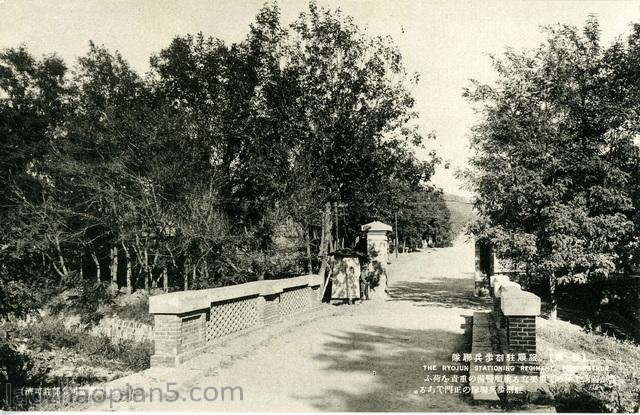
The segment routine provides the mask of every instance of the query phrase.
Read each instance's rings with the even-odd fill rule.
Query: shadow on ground
[[[363,326],[361,331],[342,332],[334,336],[334,340],[324,343],[322,353],[315,356],[325,371],[335,372],[336,386],[314,396],[300,396],[296,398],[309,400],[317,410],[329,411],[481,411],[482,407],[474,406],[468,395],[458,394],[418,393],[421,386],[437,386],[445,383],[424,382],[426,375],[463,375],[463,371],[443,371],[441,365],[451,363],[451,353],[462,353],[469,350],[469,335],[440,330],[397,329],[379,326]],[[340,383],[341,379],[352,378],[357,372],[359,381],[348,385]],[[437,365],[437,370],[424,370],[423,365]]]
[[[392,301],[409,301],[414,303],[418,306],[437,306],[449,308],[466,308],[474,310],[487,310],[491,304],[490,298],[486,297],[478,297],[474,296],[474,284],[473,279],[453,278],[435,278],[427,281],[400,281],[389,287],[389,294]]]

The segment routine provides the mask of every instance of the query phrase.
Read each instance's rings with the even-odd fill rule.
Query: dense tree
[[[427,183],[439,159],[432,153],[427,160],[417,160],[415,150],[424,142],[416,127],[411,89],[417,80],[405,71],[400,53],[388,38],[371,37],[340,12],[323,9],[314,3],[289,26],[281,25],[279,8],[274,4],[261,8],[244,41],[232,45],[200,34],[178,37],[151,58],[151,72],[141,77],[120,54],[92,43],[67,76],[64,64],[56,56],[36,60],[24,49],[6,50],[0,57],[0,103],[3,153],[2,158],[2,276],[0,296],[24,299],[7,302],[4,314],[21,312],[19,304],[37,306],[42,302],[17,276],[39,275],[33,280],[55,293],[73,287],[113,296],[118,287],[173,290],[209,287],[318,270],[321,239],[338,238],[350,244],[361,224],[376,219],[392,221],[398,211],[405,240],[413,246],[428,234],[442,244],[449,243],[449,217],[440,192]],[[338,207],[331,215],[333,228],[325,206]]]
[[[51,141],[62,122],[66,87],[65,83],[66,65],[55,55],[36,60],[23,48],[0,51],[0,230],[0,298],[0,317],[12,313],[20,315],[30,310],[38,301],[36,287],[46,285],[48,281],[40,268],[44,261],[42,254],[44,246],[34,242],[32,226],[39,221],[34,217],[35,223],[25,225],[19,214],[24,208],[40,200],[42,188],[40,184],[42,177],[38,175],[38,168],[45,158]]]
[[[301,126],[300,146],[297,155],[298,176],[321,184],[303,182],[308,188],[320,190],[316,198],[346,204],[347,234],[354,235],[358,225],[372,218],[389,219],[400,204],[398,193],[402,191],[417,191],[431,177],[437,158],[422,162],[415,159],[414,148],[421,145],[423,138],[419,135],[413,122],[416,118],[410,88],[418,80],[407,73],[403,66],[401,54],[388,38],[369,36],[340,12],[323,9],[311,3],[309,10],[293,23],[287,63],[287,74],[295,79],[299,89],[292,112]]]
[[[478,194],[476,205],[482,220],[475,228],[477,236],[488,237],[494,243],[498,256],[526,269],[530,275],[548,279],[555,314],[555,291],[558,284],[604,278],[629,261],[631,241],[638,241],[632,222],[634,207],[632,201],[633,163],[637,173],[637,149],[633,150],[631,130],[622,126],[628,121],[627,112],[636,106],[622,103],[628,89],[634,86],[636,81],[620,81],[618,73],[626,51],[619,42],[607,49],[600,45],[598,21],[591,17],[582,30],[566,25],[546,28],[547,41],[535,50],[519,52],[508,50],[503,57],[493,59],[498,81],[492,86],[477,83],[464,94],[471,101],[478,104],[482,121],[473,129],[470,179]]]

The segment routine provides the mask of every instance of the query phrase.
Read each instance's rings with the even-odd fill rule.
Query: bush
[[[64,348],[75,348],[82,336],[80,332],[67,329],[62,318],[52,316],[24,325],[18,325],[13,328],[18,336],[24,338],[29,344],[31,348],[42,350],[50,350],[55,347]]]
[[[0,386],[0,410],[23,410],[28,409],[28,406],[19,404],[5,394],[9,390],[16,391],[24,387],[44,384],[49,369],[46,365],[24,353],[19,352],[13,343],[5,339],[0,339]],[[6,388],[4,384],[10,384],[12,388]]]
[[[150,367],[150,358],[153,353],[153,346],[150,341],[140,342],[136,342],[131,340],[113,341],[105,336],[84,336],[78,346],[78,351],[83,352],[99,363],[103,363],[106,360],[115,360],[122,363],[128,369],[134,371],[140,371]]]
[[[553,322],[542,320],[538,332],[538,336],[542,341],[540,345],[539,356],[544,356],[553,352],[566,351],[585,354],[592,361],[600,362],[599,365],[608,366],[608,383],[594,383],[588,379],[578,379],[565,383],[551,384],[550,388],[556,398],[556,405],[559,412],[567,411],[590,412],[637,412],[640,407],[640,377],[633,362],[640,361],[640,347],[629,341],[622,341],[609,336],[599,335],[582,331],[578,326],[559,321]],[[547,361],[545,365],[552,374],[558,369],[553,363]]]
[[[126,341],[121,343],[124,353],[121,353],[119,359],[125,364],[128,369],[135,371],[141,371],[149,368],[151,355],[153,354],[153,343],[149,341],[140,342]]]
[[[95,283],[96,282],[83,281],[81,285],[69,289],[51,299],[47,305],[50,312],[54,314],[61,314],[67,312],[77,313],[80,317],[83,324],[94,325],[98,323],[104,316],[104,309],[113,306],[115,295],[109,283],[105,282]]]
[[[87,335],[82,337],[78,345],[77,351],[92,357],[98,356],[105,360],[112,359],[118,354],[114,350],[114,346],[111,340],[107,336],[101,335],[97,336]]]
[[[135,301],[131,301],[114,307],[113,313],[121,319],[137,321],[146,324],[153,324],[153,317],[149,312],[149,299],[146,295],[135,299]]]
[[[570,384],[555,387],[553,391],[556,403],[556,411],[562,413],[574,412],[587,413],[596,413],[611,412],[605,410],[605,406],[601,400],[597,397],[584,385]]]
[[[14,330],[18,336],[26,340],[32,350],[51,350],[55,348],[64,348],[71,349],[79,354],[87,356],[99,365],[103,365],[106,360],[113,360],[123,364],[127,370],[138,371],[143,370],[149,367],[150,357],[153,353],[153,346],[151,341],[138,342],[131,340],[114,341],[103,335],[95,336],[77,328],[66,328],[61,318],[48,318],[21,326],[16,326]]]

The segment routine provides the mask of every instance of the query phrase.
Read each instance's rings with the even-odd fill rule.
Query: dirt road
[[[180,389],[180,398],[173,402],[116,403],[113,408],[131,410],[296,411],[480,411],[488,408],[474,405],[466,394],[421,393],[425,375],[443,373],[425,371],[423,365],[451,364],[451,355],[464,349],[465,333],[461,326],[474,310],[486,309],[486,303],[473,297],[473,245],[459,239],[452,248],[428,249],[422,252],[400,255],[389,267],[389,282],[391,298],[387,301],[371,301],[355,306],[328,306],[322,311],[289,325],[266,329],[237,338],[215,353],[196,359],[183,368],[172,370],[153,370],[141,377],[129,380],[135,387],[153,384],[166,390],[166,382],[172,382],[171,388]],[[227,388],[224,402],[220,396],[223,386],[241,386],[242,402],[237,389],[233,401]],[[218,400],[204,402],[204,388],[208,388],[208,398],[218,395]],[[106,403],[94,409],[109,408]],[[190,399],[189,393],[201,401]]]

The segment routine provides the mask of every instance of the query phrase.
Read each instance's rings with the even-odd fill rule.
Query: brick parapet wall
[[[231,287],[164,294],[150,298],[150,313],[154,315],[154,354],[151,358],[151,367],[174,367],[205,351],[214,340],[258,326],[273,324],[302,312],[317,309],[320,305],[319,291],[322,281],[318,275],[311,275],[282,280],[260,281]]]

